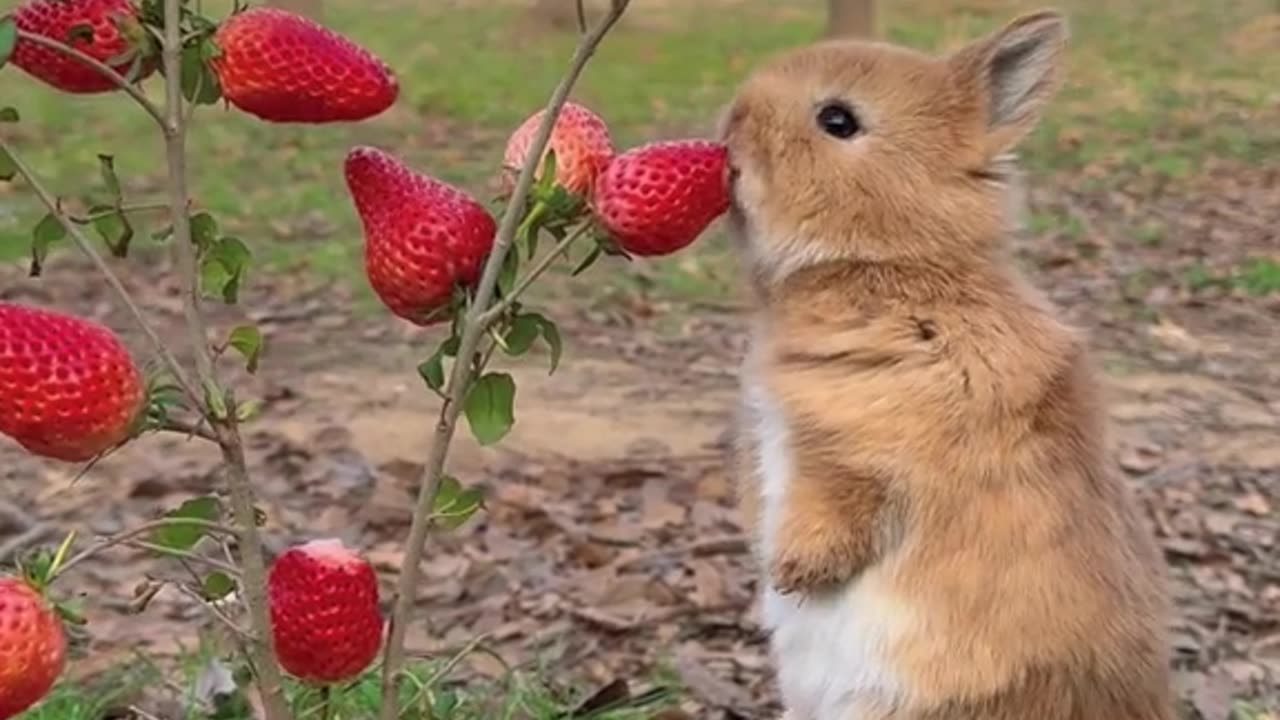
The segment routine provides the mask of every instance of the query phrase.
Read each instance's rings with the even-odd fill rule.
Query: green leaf
[[[246,325],[233,328],[228,340],[228,345],[238,351],[246,360],[248,373],[253,374],[257,371],[264,341],[261,333],[256,326]]]
[[[204,61],[208,62],[221,56],[223,51],[210,36],[205,38],[199,46],[200,50],[200,56]],[[209,23],[209,30],[216,30],[217,24]]]
[[[6,150],[0,148],[0,181],[11,181],[17,175],[18,169],[11,157]]]
[[[234,591],[236,586],[235,582],[231,577],[224,573],[219,571],[215,571],[204,578],[202,585],[202,593],[205,599],[211,601],[217,601],[223,599]]]
[[[66,45],[76,46],[78,40],[82,41],[86,44],[92,44],[95,37],[93,26],[87,23],[79,23],[68,28],[65,38]]]
[[[519,263],[519,252],[517,248],[510,248],[504,258],[498,279],[498,288],[503,297],[508,296],[517,281]]]
[[[533,318],[539,328],[541,335],[548,346],[550,357],[550,367],[549,374],[553,374],[557,369],[561,359],[563,350],[562,340],[556,323],[539,313],[529,313],[523,317]]]
[[[540,175],[534,185],[536,191],[539,196],[549,193],[555,185],[558,171],[558,162],[555,151],[551,147],[550,141],[548,143],[543,161]]]
[[[196,524],[173,524],[157,528],[151,535],[151,543],[171,550],[188,550],[207,534],[207,528]],[[202,496],[185,501],[176,509],[163,516],[169,519],[189,519],[213,522],[219,518],[221,511],[220,502],[214,496]]]
[[[16,45],[18,36],[16,22],[11,15],[0,19],[0,68],[3,68],[11,56]]]
[[[508,355],[517,356],[525,354],[532,346],[539,336],[541,327],[535,314],[521,314],[514,319],[504,338],[505,344],[504,349]]]
[[[445,381],[442,356],[438,353],[419,365],[417,369],[419,374],[430,389],[437,391],[441,390]]]
[[[190,217],[189,224],[192,241],[201,252],[205,252],[216,242],[218,234],[218,226],[216,220],[207,212],[201,212]],[[168,235],[174,230],[169,226]]]
[[[502,439],[510,430],[515,423],[514,410],[515,382],[511,375],[504,373],[488,373],[477,380],[469,390],[464,402],[464,410],[473,434],[481,445],[491,445]]]
[[[593,265],[604,252],[604,247],[598,244],[593,247],[579,264],[571,272],[571,276],[577,276]]]
[[[443,387],[445,380],[443,362],[445,357],[455,357],[460,343],[460,338],[456,335],[452,335],[443,342],[432,356],[418,366],[417,370],[429,388],[435,391],[440,391]]]
[[[237,404],[236,409],[236,418],[238,422],[246,422],[257,416],[262,411],[263,402],[259,399],[251,399]]]
[[[121,184],[114,168],[114,159],[112,155],[98,154],[100,170],[104,184],[107,190],[118,205],[122,198],[122,193]]]
[[[31,248],[31,257],[30,276],[35,277],[40,275],[49,250],[53,244],[62,240],[66,235],[65,228],[57,217],[51,213],[44,216],[36,225],[33,230],[33,240]]]
[[[195,105],[212,104],[221,99],[221,90],[216,76],[211,70],[204,56],[203,43],[191,45],[184,49],[181,58],[181,81],[183,96]]]
[[[201,272],[202,286],[205,290],[219,295],[227,305],[237,303],[239,289],[251,258],[251,253],[246,245],[237,238],[223,237],[214,244],[201,262]]]
[[[441,526],[451,530],[460,527],[483,506],[484,492],[477,488],[464,488],[458,480],[450,475],[443,475],[433,508],[433,520]]]
[[[205,380],[203,386],[205,403],[209,412],[215,419],[224,420],[228,417],[228,409],[226,403],[225,393],[216,383],[210,380]]]
[[[21,119],[16,108],[7,106],[5,107],[0,107],[0,122],[9,123],[16,123]],[[1,62],[0,65],[4,65]]]
[[[95,206],[90,209],[93,226],[115,257],[127,257],[128,250],[135,233],[133,227],[124,213],[109,206]]]

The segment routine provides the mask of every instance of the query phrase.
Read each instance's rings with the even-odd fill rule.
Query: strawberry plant
[[[120,545],[145,549],[179,563],[192,577],[175,589],[198,600],[248,661],[266,720],[291,720],[299,715],[285,692],[285,673],[322,691],[380,665],[380,718],[400,719],[402,699],[434,691],[405,686],[405,633],[415,608],[423,553],[432,528],[456,528],[483,506],[482,495],[445,472],[449,446],[461,419],[485,446],[505,438],[514,423],[515,382],[511,374],[489,369],[495,356],[521,357],[539,342],[548,348],[552,373],[561,360],[563,340],[554,321],[525,305],[521,298],[544,273],[585,245],[572,270],[580,273],[602,256],[662,255],[688,246],[728,205],[725,152],[713,143],[695,141],[649,146],[617,155],[603,117],[567,98],[589,59],[629,4],[616,0],[594,28],[583,27],[579,45],[550,100],[512,133],[504,157],[505,206],[499,219],[463,191],[409,167],[388,151],[364,146],[351,149],[343,167],[353,210],[363,223],[366,277],[389,312],[409,322],[439,328],[445,336],[416,369],[427,389],[444,399],[432,433],[389,620],[379,613],[375,573],[359,553],[334,541],[315,541],[290,549],[269,565],[262,546],[263,519],[247,469],[241,427],[256,419],[255,405],[224,381],[225,365],[237,354],[252,374],[263,360],[263,335],[252,324],[210,332],[206,303],[237,304],[253,257],[252,249],[189,197],[186,137],[194,111],[221,102],[266,122],[327,123],[360,121],[388,110],[400,94],[396,75],[380,58],[327,28],[282,10],[236,7],[228,18],[205,17],[198,1],[165,0],[28,0],[0,21],[0,68],[10,63],[53,88],[68,93],[125,92],[152,118],[164,140],[167,174],[163,198],[131,198],[110,155],[100,155],[99,170],[108,195],[82,213],[73,212],[23,159],[20,148],[0,134],[0,181],[23,182],[48,210],[32,231],[30,274],[42,276],[50,246],[67,238],[92,262],[151,346],[155,359],[140,369],[120,340],[103,326],[46,309],[0,303],[0,431],[34,454],[62,462],[91,463],[149,432],[173,432],[211,442],[220,452],[225,493],[193,498],[151,521],[80,548],[73,530],[55,552],[32,548],[19,575],[0,582],[0,720],[23,711],[44,696],[64,664],[64,638],[51,606],[80,623],[50,588],[89,559]],[[165,214],[152,234],[169,244],[181,282],[191,365],[176,359],[98,248],[125,259],[148,214]],[[168,581],[148,580],[136,587],[132,606],[141,611]],[[141,86],[157,74],[163,79],[163,102],[153,102]],[[2,107],[0,127],[21,121],[19,108]],[[542,237],[555,243],[539,252]]]

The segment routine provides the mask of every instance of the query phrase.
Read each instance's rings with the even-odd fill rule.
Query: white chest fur
[[[771,632],[771,646],[783,698],[793,720],[862,720],[875,717],[909,691],[888,665],[889,645],[909,627],[908,610],[883,588],[883,568],[876,568],[831,595],[819,597],[781,596],[765,578],[762,600],[763,622]],[[775,549],[781,511],[786,502],[793,464],[788,425],[782,411],[752,366],[752,357],[744,370],[743,397],[747,432],[753,432],[757,452],[755,481],[760,483],[761,511],[758,551],[766,566]]]

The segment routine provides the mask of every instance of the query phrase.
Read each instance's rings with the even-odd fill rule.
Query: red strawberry
[[[268,591],[276,652],[283,667],[299,679],[319,684],[337,683],[354,678],[365,670],[375,658],[381,646],[383,622],[379,607],[377,580],[372,565],[337,539],[312,541],[290,549],[276,559],[269,572]]]
[[[466,193],[433,178],[412,171],[393,156],[370,146],[351,149],[345,161],[346,181],[366,235],[365,257],[366,273],[375,292],[395,314],[422,326],[443,318],[426,316],[449,303],[455,285],[470,286],[477,282],[492,244],[497,225],[487,210]]]
[[[598,115],[581,105],[570,102],[565,104],[557,118],[548,146],[556,154],[556,182],[572,193],[589,197],[596,178],[614,155],[615,150],[606,124]],[[545,114],[543,109],[530,117],[510,136],[505,152],[503,181],[505,189],[510,192],[513,188],[520,169],[526,161],[531,144]],[[544,154],[544,164],[538,168],[538,178],[546,164]]]
[[[267,121],[317,123],[362,120],[381,113],[394,103],[400,90],[393,71],[373,54],[340,35],[304,17],[280,9],[261,7],[242,12],[226,20],[214,37],[222,53],[211,61],[227,100],[241,110]]]
[[[689,140],[652,143],[618,155],[598,178],[594,195],[594,211],[599,221],[623,249],[634,255],[649,256],[670,254],[692,243],[714,220],[728,209],[730,202],[727,174],[727,150],[722,144],[701,140]]]
[[[13,577],[0,577],[0,720],[11,719],[36,704],[48,694],[65,666],[66,641],[60,620],[38,592],[24,581]]]
[[[141,27],[136,9],[128,0],[27,0],[13,14],[18,29],[70,45],[90,56],[111,66],[122,75],[127,74],[134,57],[119,59],[127,51],[141,45],[130,38],[141,38],[145,44],[145,30]],[[99,93],[118,89],[118,85],[93,68],[59,51],[25,40],[17,42],[11,62],[33,76],[67,93]],[[151,74],[155,67],[154,60],[144,60],[137,80]],[[84,32],[82,28],[89,28],[92,33]]]
[[[33,454],[71,462],[86,461],[126,440],[145,400],[141,375],[125,347],[108,329],[89,320],[9,303],[0,303],[0,432],[11,437]]]

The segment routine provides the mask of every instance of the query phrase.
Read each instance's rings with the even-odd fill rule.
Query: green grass
[[[588,698],[583,692],[560,689],[532,674],[513,673],[498,681],[460,685],[449,681],[441,663],[419,663],[408,668],[401,698],[401,720],[556,720],[578,707]],[[43,703],[23,714],[16,720],[103,720],[139,701],[144,688],[158,689],[162,671],[146,661],[88,685],[60,684]],[[328,692],[329,715],[323,716],[325,697],[319,689],[287,680],[286,698],[298,720],[370,720],[377,717],[380,706],[380,675],[372,670],[350,684],[333,688]],[[226,693],[202,704],[189,701],[201,663],[195,656],[182,659],[187,684],[166,691],[181,705],[185,713],[171,720],[251,720],[254,716],[242,692]],[[574,716],[575,720],[647,720],[676,702],[674,684],[665,681],[649,692],[638,691],[635,698],[597,706]]]
[[[353,144],[371,143],[390,148],[420,169],[488,196],[507,132],[544,102],[565,64],[575,38],[533,28],[521,3],[409,3],[399,0],[370,3],[328,0],[324,22],[372,48],[398,70],[403,96],[394,110],[365,123],[320,127],[266,125],[232,110],[203,110],[190,137],[194,198],[275,267],[299,265],[323,276],[364,282],[357,277],[360,229],[343,186],[340,163]],[[1210,156],[1256,163],[1280,153],[1280,122],[1269,99],[1280,81],[1280,54],[1250,45],[1250,27],[1275,11],[1270,0],[1190,0],[1174,5],[1158,0],[1061,0],[1074,25],[1070,83],[1024,154],[1035,172],[1085,172],[1081,182],[1101,189],[1135,173],[1183,180]],[[586,73],[575,96],[604,114],[622,147],[665,135],[706,134],[740,77],[765,56],[820,35],[823,4],[744,0],[729,10],[721,3],[636,3],[628,23],[609,38]],[[25,120],[9,135],[59,195],[83,201],[102,188],[96,172],[96,153],[114,153],[132,199],[150,201],[163,195],[160,141],[146,117],[121,95],[68,99],[10,68],[0,73],[0,97],[21,109]],[[1040,6],[1033,0],[977,0],[965,3],[905,0],[885,4],[885,36],[923,48],[948,49],[994,27],[1016,12]],[[645,291],[672,298],[720,297],[729,292],[734,271],[718,231],[694,253],[658,261],[616,264],[605,293]],[[32,227],[43,213],[26,188],[0,189],[0,261],[22,261]],[[152,79],[147,90],[155,97],[160,84]]]

